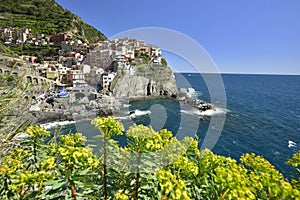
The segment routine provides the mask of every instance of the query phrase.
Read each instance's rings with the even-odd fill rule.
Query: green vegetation
[[[1,39],[0,41],[0,52],[2,53],[9,54],[13,55],[14,53],[8,46],[4,45],[4,43]]]
[[[161,58],[161,63],[162,65],[167,67],[168,65],[168,64],[165,58]]]
[[[0,9],[0,27],[20,29],[21,28],[29,28],[30,30],[29,38],[34,37],[34,34],[44,34],[47,38],[54,34],[63,33],[72,33],[74,38],[76,38],[88,43],[94,43],[107,38],[104,35],[93,27],[89,25],[78,17],[69,11],[64,9],[53,0],[1,0]],[[7,53],[13,55],[23,55],[38,56],[38,61],[42,61],[46,57],[51,57],[56,56],[61,46],[56,44],[52,45],[43,45],[35,46],[26,44],[23,46],[12,44],[8,46],[4,45],[4,38],[1,38],[0,45],[0,53]]]
[[[28,88],[28,85],[24,84],[22,75],[17,75],[13,74],[13,69],[17,66],[17,62],[10,62],[6,64],[12,68],[7,75],[5,75],[0,73],[0,118],[0,157],[7,154],[19,142],[13,140],[14,136],[20,132],[24,131],[26,128],[26,120],[24,120],[23,115],[26,110],[28,106],[29,101],[23,97]]]
[[[73,14],[68,10],[64,9],[53,0],[1,0],[0,9],[0,27],[26,28],[30,28],[32,34],[39,34],[43,33],[47,36],[54,34],[67,32],[72,33],[78,38],[86,42],[91,43],[106,39],[104,35],[93,27],[89,25],[77,16]]]
[[[26,44],[23,47],[18,45],[11,45],[6,47],[6,48],[10,50],[6,51],[6,52],[12,55],[14,54],[20,56],[22,55],[35,56],[39,59],[38,60],[39,63],[44,60],[44,57],[50,57],[57,56],[58,52],[60,49],[60,45],[56,44],[51,45],[49,44],[37,46]],[[0,51],[1,49],[1,44],[0,46]],[[2,43],[3,47],[5,47],[4,45],[3,45]]]
[[[59,140],[52,139],[46,145],[43,140],[51,134],[39,126],[30,126],[27,130],[28,138],[22,141],[22,145],[2,159],[0,171],[0,199],[101,199],[189,199],[299,199],[300,194],[299,179],[290,182],[263,157],[252,154],[245,154],[240,158],[239,163],[233,159],[216,155],[208,150],[199,151],[197,139],[187,138],[180,142],[167,130],[155,131],[150,127],[139,125],[133,125],[124,133],[123,125],[112,117],[95,119],[91,122],[100,132],[98,139],[102,143],[99,153],[93,154],[91,148],[85,145],[86,138],[79,133],[61,136]],[[126,147],[119,146],[113,135],[127,135],[128,143]],[[287,162],[296,167],[300,166],[299,158],[300,151]]]

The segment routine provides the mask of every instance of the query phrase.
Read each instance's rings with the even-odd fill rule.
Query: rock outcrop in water
[[[211,104],[197,98],[193,97],[193,92],[195,92],[196,91],[192,88],[188,88],[186,89],[184,88],[180,88],[178,92],[176,100],[180,103],[187,105],[189,105],[195,108],[199,109],[200,112],[208,110],[215,109],[215,107]]]
[[[175,78],[172,70],[168,67],[158,64],[142,64],[144,65],[133,66],[126,68],[120,65],[117,70],[117,76],[112,84],[110,89],[113,95],[117,98],[127,98],[133,100],[133,99],[154,98],[175,97],[177,94],[177,88]]]

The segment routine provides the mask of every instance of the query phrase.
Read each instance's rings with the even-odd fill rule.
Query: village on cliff
[[[30,34],[29,28],[24,28],[17,30],[13,28],[1,28],[0,35],[7,46],[20,46],[29,45],[39,47],[44,46],[48,47],[52,45],[59,46],[59,50],[53,56],[45,57],[41,60],[38,56],[26,55],[22,55],[17,58],[7,57],[1,54],[0,63],[0,73],[9,74],[19,74],[23,73],[27,83],[30,83],[31,87],[27,93],[32,99],[30,110],[37,122],[43,122],[67,120],[73,120],[74,116],[82,119],[92,117],[95,115],[112,115],[124,105],[124,97],[135,97],[139,99],[149,97],[159,98],[163,97],[180,97],[179,100],[191,104],[195,107],[206,109],[210,109],[211,105],[201,101],[189,98],[185,94],[180,96],[172,70],[167,66],[167,62],[162,56],[162,52],[160,48],[156,46],[148,44],[141,40],[126,38],[101,41],[93,44],[87,44],[67,33],[61,33],[46,37],[42,34]],[[6,66],[9,60],[17,64],[13,67]]]
[[[129,38],[101,41],[94,44],[90,44],[84,43],[80,40],[73,38],[73,35],[67,33],[55,34],[49,37],[44,37],[44,34],[37,34],[31,35],[29,28],[24,28],[17,30],[10,28],[4,28],[0,30],[0,35],[4,40],[6,45],[17,45],[22,46],[26,44],[36,46],[40,46],[50,44],[60,45],[60,49],[55,56],[50,57],[46,57],[40,62],[36,56],[31,56],[21,55],[22,59],[29,62],[34,74],[41,76],[54,81],[57,85],[66,84],[71,87],[79,87],[86,86],[88,77],[93,74],[99,75],[99,83],[102,88],[108,87],[110,83],[115,77],[115,72],[112,65],[118,62],[124,64],[130,69],[130,65],[135,65],[143,62],[161,64],[162,60],[162,53],[160,48],[153,45],[148,45],[143,41]]]

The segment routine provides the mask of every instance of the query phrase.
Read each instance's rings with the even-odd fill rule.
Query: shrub
[[[93,119],[92,124],[100,130],[99,140],[103,145],[98,156],[93,153],[91,148],[85,145],[86,139],[83,135],[79,133],[61,136],[59,141],[52,140],[46,145],[44,139],[49,136],[49,132],[38,126],[31,126],[27,129],[28,139],[24,139],[21,146],[2,159],[0,171],[0,199],[50,199],[54,198],[91,199],[130,199],[297,199],[300,195],[299,189],[294,183],[299,184],[296,180],[290,182],[272,165],[262,157],[254,154],[245,154],[240,159],[240,163],[231,158],[217,155],[208,150],[199,151],[197,139],[189,138],[179,141],[167,130],[156,131],[149,127],[141,125],[133,125],[125,133],[129,144],[125,147],[118,146],[117,141],[113,139],[115,135],[124,135],[124,126],[112,117]],[[287,161],[290,165],[299,167],[299,152]]]

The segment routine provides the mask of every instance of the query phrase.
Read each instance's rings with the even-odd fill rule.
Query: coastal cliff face
[[[129,69],[121,66],[118,67],[116,81],[112,84],[110,89],[113,93],[116,98],[124,98],[133,99],[146,98],[175,97],[177,94],[177,88],[175,79],[174,75],[172,71],[169,67],[158,64],[142,64],[144,65],[132,66]]]

